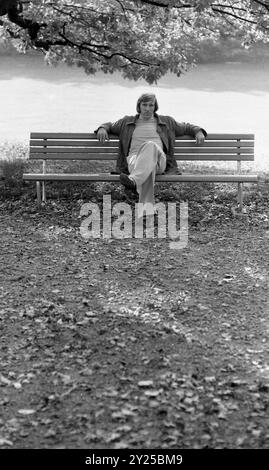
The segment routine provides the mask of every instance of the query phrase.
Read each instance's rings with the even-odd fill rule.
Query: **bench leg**
[[[40,181],[37,181],[36,183],[37,199],[37,204],[39,208],[41,205],[41,194]]]
[[[42,185],[42,202],[44,202],[45,204],[46,200],[46,194],[45,187],[45,183],[43,180]]]
[[[238,183],[238,191],[237,198],[240,211],[242,212],[243,208],[243,183]]]

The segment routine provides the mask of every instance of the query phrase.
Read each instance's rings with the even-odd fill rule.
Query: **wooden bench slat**
[[[74,148],[52,147],[47,148],[35,148],[34,152],[37,154],[44,154],[48,155],[51,154],[55,154],[59,155],[64,153],[65,155],[70,153],[79,155],[80,154],[96,154],[97,157],[99,153],[106,154],[114,153],[111,148],[96,148],[92,147],[86,148]],[[231,154],[235,155],[242,154],[253,154],[253,149],[247,148],[240,149],[224,148],[208,148],[201,146],[202,147],[189,148],[185,148],[181,150],[177,149],[177,153],[191,154]]]
[[[31,148],[40,147],[60,147],[64,146],[71,147],[95,147],[108,148],[106,147],[118,148],[119,146],[119,141],[110,140],[105,142],[101,144],[97,139],[91,140],[55,140],[37,140],[33,139],[31,140],[30,141],[30,146]]]
[[[117,153],[109,153],[90,154],[86,153],[82,154],[63,154],[44,154],[40,153],[36,154],[31,152],[29,156],[30,160],[62,161],[67,160],[80,161],[115,161],[117,158]],[[177,161],[254,161],[254,154],[241,154],[239,155],[235,154],[231,155],[227,154],[218,155],[214,154],[201,154],[197,155],[187,154],[179,154],[175,153],[175,157]]]
[[[225,154],[218,155],[214,154],[201,154],[197,155],[185,154],[175,154],[175,157],[177,161],[253,161],[254,159],[254,154],[248,154],[246,155],[242,154],[238,155],[234,154],[233,155]]]
[[[161,182],[169,181],[170,182],[232,182],[257,183],[259,179],[258,175],[252,174],[246,174],[248,175],[241,174],[229,175],[221,174],[223,175],[201,174],[200,175],[194,174],[187,175],[156,175],[156,181]]]
[[[96,139],[96,134],[92,133],[73,133],[63,132],[59,133],[51,132],[31,132],[30,137],[32,139],[65,139],[69,140],[78,139]],[[254,140],[254,134],[252,133],[208,133],[206,140],[237,140],[239,139],[244,140]],[[193,138],[189,136],[184,136],[180,137],[177,137],[176,140],[193,140]],[[110,138],[118,140],[118,136],[110,135]]]
[[[30,148],[34,149],[35,148],[65,147],[81,147],[86,148],[90,147],[101,148],[118,148],[118,141],[107,141],[101,144],[96,140],[83,140],[47,140],[30,140]],[[245,142],[247,141],[219,141],[215,142],[206,140],[203,145],[203,148],[216,148],[220,147],[237,149],[238,148],[254,148],[254,141]],[[175,148],[193,147],[193,141],[175,141]]]
[[[91,161],[106,160],[114,160],[114,162],[117,158],[117,153],[100,153],[96,154],[82,153],[59,153],[55,154],[51,153],[45,154],[47,153],[41,154],[43,153],[35,153],[35,150],[34,153],[30,152],[29,158],[32,160],[47,160],[51,161],[64,160],[74,160],[78,161],[83,160],[87,161],[87,160]]]
[[[224,133],[225,134],[209,134],[207,135],[206,140],[237,140],[250,140],[250,141],[254,140],[254,134],[227,133],[228,134]],[[178,138],[176,139],[182,139],[180,138],[182,137]]]
[[[180,149],[178,148],[177,147],[176,152],[180,154],[182,153],[189,154],[213,154],[217,155],[224,154],[231,154],[235,155],[242,154],[253,154],[253,148],[241,148],[243,149],[237,148],[238,149],[230,148],[219,148],[221,147],[213,148],[207,148],[207,147],[202,145],[202,146],[193,147]]]
[[[97,155],[97,157],[99,153],[115,153],[115,150],[110,148],[96,147],[97,148],[92,147],[86,148],[77,147],[79,148],[69,147],[50,147],[46,148],[40,147],[36,147],[33,151],[37,154],[56,154],[67,153],[65,154],[72,153],[77,154],[77,155],[86,153],[89,154],[93,153]]]
[[[190,175],[184,174],[186,175],[156,175],[156,181],[159,182],[230,182],[258,182],[258,176],[249,174],[245,175],[241,174],[233,175],[214,175],[210,174],[204,175],[200,175],[194,174]],[[115,182],[119,182],[119,175],[115,175],[107,173],[91,174],[70,174],[67,173],[63,174],[24,174],[22,179],[38,181],[94,181]]]
[[[220,147],[227,148],[231,148],[235,149],[242,148],[254,148],[254,141],[219,141],[213,142],[215,141],[208,141],[206,139],[203,145],[203,148],[216,148],[216,149]],[[176,141],[175,144],[175,148],[178,148],[193,147],[194,143],[194,141]]]
[[[58,133],[54,132],[31,132],[30,135],[30,139],[65,139],[69,140],[78,139],[93,139],[97,140],[96,134],[94,133],[86,133],[76,132],[78,133],[70,132],[62,132]],[[118,136],[116,136],[110,135],[111,140],[114,136],[114,139],[118,140]]]

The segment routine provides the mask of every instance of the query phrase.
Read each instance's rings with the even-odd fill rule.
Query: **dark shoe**
[[[130,180],[129,176],[123,173],[121,173],[120,176],[120,182],[128,189],[132,189],[130,190],[136,191],[136,186],[135,182],[131,179]]]

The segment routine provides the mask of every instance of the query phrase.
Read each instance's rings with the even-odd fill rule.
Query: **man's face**
[[[152,100],[146,101],[142,101],[140,104],[140,114],[141,118],[146,120],[152,118],[152,117],[154,113],[155,105],[155,101],[153,98]]]

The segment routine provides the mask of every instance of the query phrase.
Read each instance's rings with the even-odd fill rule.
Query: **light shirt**
[[[137,119],[136,124],[135,130],[134,130],[132,138],[129,152],[129,156],[137,154],[140,148],[144,143],[148,141],[152,141],[159,145],[161,149],[163,149],[163,145],[160,137],[157,131],[157,122],[154,116],[148,120],[144,120],[140,118]]]

